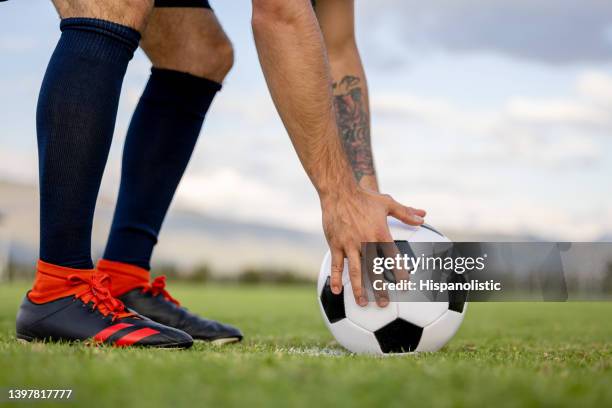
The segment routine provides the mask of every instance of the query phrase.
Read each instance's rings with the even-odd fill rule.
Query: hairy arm
[[[273,100],[305,170],[319,193],[325,196],[340,189],[345,190],[349,194],[354,193],[357,187],[355,182],[350,178],[351,171],[340,142],[332,100],[330,71],[321,34],[313,11],[308,0],[283,1],[279,0],[253,0],[253,31],[260,61]]]
[[[316,13],[323,35],[329,58],[333,81],[332,90],[338,126],[344,149],[356,179],[362,188],[379,191],[371,144],[369,97],[366,77],[354,35],[354,0],[317,0]]]
[[[305,170],[319,194],[323,216],[323,227],[332,257],[331,286],[334,293],[339,294],[342,289],[342,275],[345,257],[349,262],[349,272],[354,296],[359,305],[365,306],[368,301],[362,288],[360,265],[361,242],[392,242],[387,223],[387,215],[391,215],[406,223],[419,226],[423,221],[424,212],[399,204],[390,197],[360,187],[357,183],[341,142],[334,109],[331,75],[321,32],[309,0],[253,0],[252,25],[260,62],[273,100]]]

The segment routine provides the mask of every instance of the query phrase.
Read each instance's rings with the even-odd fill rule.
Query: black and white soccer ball
[[[434,352],[443,347],[455,334],[462,323],[467,306],[465,299],[446,301],[419,301],[399,302],[391,301],[387,307],[382,308],[371,302],[365,307],[361,307],[355,302],[349,277],[346,260],[343,275],[343,292],[337,296],[332,293],[330,285],[331,255],[328,251],[323,261],[319,276],[317,288],[320,308],[324,321],[337,341],[348,350],[355,353],[378,354],[422,352]],[[419,242],[451,242],[448,238],[430,226],[413,227],[391,221],[389,226],[395,240],[408,241],[408,245]]]

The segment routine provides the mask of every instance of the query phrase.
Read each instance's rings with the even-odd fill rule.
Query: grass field
[[[25,285],[0,286],[0,387],[74,389],[75,400],[57,405],[132,407],[146,406],[259,407],[281,406],[318,407],[337,406],[398,407],[433,406],[437,407],[508,406],[612,406],[612,303],[491,303],[471,304],[460,332],[447,347],[435,354],[380,358],[345,354],[334,342],[320,318],[312,287],[264,287],[174,286],[172,292],[193,310],[240,326],[246,334],[246,341],[240,345],[221,348],[200,344],[188,351],[150,351],[62,345],[20,344],[14,338],[14,316]]]

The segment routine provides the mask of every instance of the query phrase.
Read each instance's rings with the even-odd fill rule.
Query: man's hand
[[[365,306],[369,303],[361,279],[361,242],[394,242],[387,224],[387,216],[390,215],[409,225],[422,225],[426,211],[405,206],[395,201],[390,195],[383,195],[357,187],[356,190],[321,196],[324,232],[329,245],[332,257],[331,286],[333,294],[339,294],[342,289],[342,274],[344,267],[344,259],[347,258],[349,263],[349,274],[356,302],[361,306]],[[387,305],[388,298],[377,299],[382,307]]]

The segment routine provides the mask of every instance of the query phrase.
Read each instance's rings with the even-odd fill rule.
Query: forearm
[[[289,2],[274,0],[253,0],[253,31],[261,65],[273,100],[306,172],[321,196],[341,190],[350,192],[356,189],[357,185],[353,177],[338,134],[332,99],[330,74],[322,37],[313,12],[308,0],[296,0]]]
[[[316,12],[324,37],[332,72],[334,100],[341,139],[355,177],[361,186],[370,190],[378,191],[370,135],[370,115],[367,82],[355,38],[354,0],[318,0],[316,8]]]
[[[357,47],[353,42],[336,49],[330,46],[329,57],[333,81],[333,96],[339,131],[343,146],[357,182],[363,187],[371,190],[378,191],[378,187],[371,145],[371,134],[369,100],[367,81]]]

